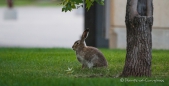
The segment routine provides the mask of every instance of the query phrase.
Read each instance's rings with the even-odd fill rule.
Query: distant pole
[[[85,9],[84,8],[85,12],[84,14],[85,14],[84,22],[85,24],[85,29],[88,28],[90,29],[90,34],[89,34],[87,39],[85,40],[87,45],[90,46],[96,47],[99,48],[106,48],[110,47],[108,45],[108,39],[105,38],[105,13],[104,15],[105,10],[104,6],[100,5],[95,2],[94,2],[90,9],[89,10]]]
[[[9,8],[13,8],[13,0],[7,0],[8,6]]]

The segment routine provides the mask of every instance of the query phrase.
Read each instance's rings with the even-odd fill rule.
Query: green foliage
[[[91,6],[92,6],[94,2],[96,2],[101,5],[104,5],[104,0],[63,0],[61,4],[62,6],[63,4],[62,12],[72,11],[70,10],[74,9],[78,9],[79,7],[83,7],[83,3],[87,4],[86,5],[86,9],[89,10]]]
[[[153,86],[151,85],[158,86],[168,86],[169,84],[168,79],[169,81],[169,66],[168,68],[169,62],[168,64],[169,58],[169,53],[168,55],[169,50],[153,50],[152,55],[153,56],[152,61],[152,77],[147,79],[155,80],[154,79],[164,80],[164,82],[146,82],[148,83],[142,82],[120,82],[121,78],[117,77],[122,71],[124,64],[126,52],[125,50],[113,49],[115,50],[107,49],[99,49],[102,51],[106,58],[108,62],[109,66],[106,68],[83,69],[82,70],[81,65],[77,60],[75,54],[75,53],[72,49],[54,48],[0,48],[0,86],[122,86],[120,85],[127,86],[135,85],[138,86]],[[129,80],[136,79],[141,80],[142,78],[146,79],[146,77],[137,78],[131,77],[130,76]]]

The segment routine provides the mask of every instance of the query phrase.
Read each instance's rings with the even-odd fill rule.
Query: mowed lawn
[[[108,62],[109,66],[106,68],[83,69],[82,70],[81,65],[77,60],[75,54],[75,53],[72,49],[54,48],[0,48],[0,86],[118,86],[122,85],[129,86],[133,85],[142,86],[152,85],[157,86],[162,85],[160,86],[165,86],[169,85],[169,50],[153,50],[152,53],[152,77],[147,78],[147,77],[136,78],[134,77],[126,78],[118,77],[122,71],[124,65],[126,52],[125,50],[115,49],[99,49],[102,51],[106,58]]]

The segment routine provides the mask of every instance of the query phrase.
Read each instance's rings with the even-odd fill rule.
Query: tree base
[[[126,22],[127,30],[127,52],[126,56],[125,65],[122,74],[119,76],[124,77],[132,76],[137,77],[145,76],[147,77],[151,76],[151,61],[152,55],[151,57],[152,45],[152,34],[151,36],[152,27],[153,17],[139,16],[134,18],[133,22],[127,23]]]

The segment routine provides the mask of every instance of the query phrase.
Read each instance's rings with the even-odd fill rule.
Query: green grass
[[[121,72],[123,68],[125,59],[126,52],[125,50],[113,49],[115,50],[107,49],[100,49],[103,53],[105,56],[107,60],[109,65],[108,68],[81,69],[81,64],[76,60],[75,53],[74,51],[70,49],[56,48],[0,48],[0,86],[72,86],[107,86],[118,86],[123,85],[127,86],[134,85],[141,86],[152,85],[157,86],[162,85],[160,86],[165,86],[169,85],[169,81],[168,83],[169,77],[169,50],[153,50],[152,55],[153,55],[152,62],[152,77],[148,78],[145,77],[139,78],[132,77],[128,78],[121,78],[117,77]],[[70,71],[65,71],[69,69],[67,68],[72,68],[72,70]],[[160,82],[159,80],[163,80],[165,82]],[[136,80],[137,82],[132,81],[132,80]],[[157,80],[157,82],[154,81]]]

